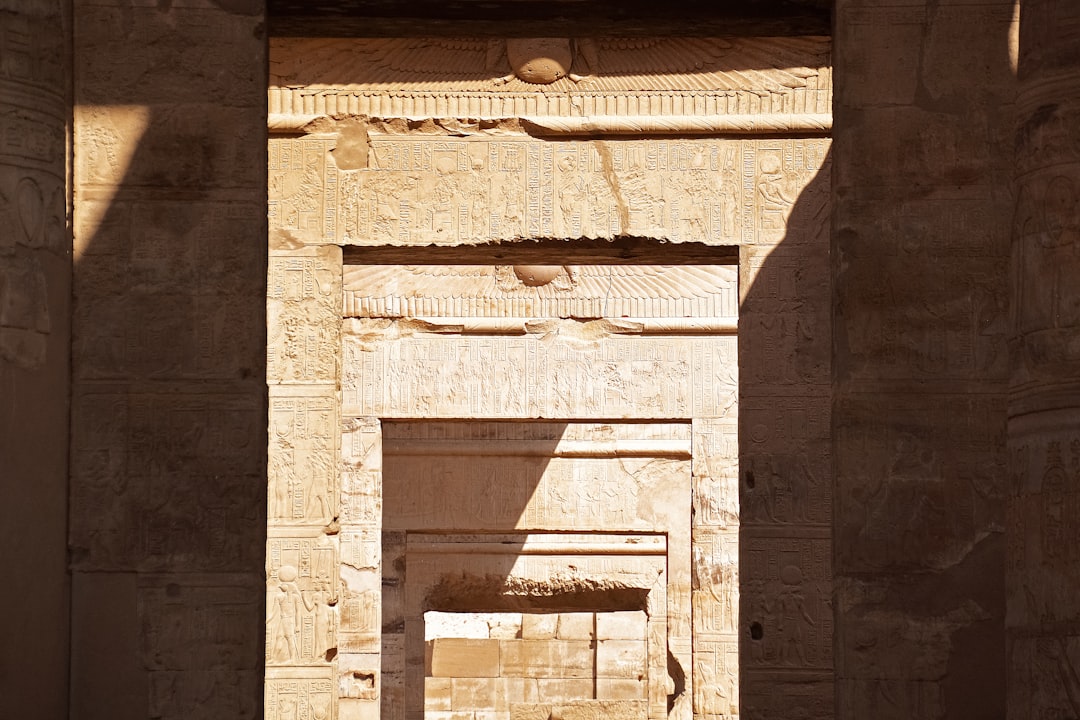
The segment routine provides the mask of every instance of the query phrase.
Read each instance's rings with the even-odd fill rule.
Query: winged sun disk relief
[[[499,87],[520,84],[538,89],[546,84],[552,91],[569,90],[583,82],[596,91],[624,91],[657,89],[658,77],[665,88],[675,90],[723,91],[734,90],[774,91],[807,86],[807,80],[829,64],[828,43],[819,38],[756,38],[752,41],[735,38],[633,38],[429,39],[397,38],[389,39],[328,39],[291,41],[290,60],[280,61],[273,70],[271,85],[283,87],[359,87],[374,89],[383,84],[397,89],[433,85],[448,91],[455,84],[485,81]],[[329,78],[352,78],[351,82],[327,82]]]
[[[347,292],[358,292],[371,297],[486,297],[535,293],[545,297],[570,293],[581,298],[652,298],[663,299],[702,298],[727,292],[735,282],[734,266],[587,265],[536,265],[496,266],[462,265],[431,266],[348,265],[344,268],[343,289]]]

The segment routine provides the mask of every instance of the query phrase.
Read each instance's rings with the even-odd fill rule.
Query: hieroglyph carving
[[[717,419],[695,419],[693,426],[693,467],[692,488],[694,511],[692,516],[693,694],[693,710],[696,718],[736,718],[739,712],[738,633],[739,609],[739,499],[738,476],[738,426],[735,417]]]
[[[414,266],[393,265],[377,266],[348,265],[343,272],[346,317],[435,317],[556,318],[728,318],[734,321],[738,314],[737,270],[734,265],[655,266],[580,265],[544,266],[545,278],[536,277],[539,266],[484,265]]]
[[[735,337],[660,338],[612,336],[601,341],[576,338],[577,324],[553,327],[546,335],[495,338],[475,337],[403,336],[384,321],[347,321],[344,342],[343,400],[346,414],[361,416],[396,417],[490,417],[607,418],[720,417],[734,412],[737,394]]]
[[[748,666],[774,669],[795,667],[832,668],[833,633],[831,543],[826,540],[779,537],[752,537],[744,540],[745,546],[741,553],[744,562],[739,569],[747,595],[753,603],[744,610],[751,632],[750,640],[743,640],[748,647],[741,655]]]
[[[329,670],[325,668],[312,668],[310,669],[291,669],[288,673],[268,668],[265,686],[265,717],[269,720],[334,720],[338,718],[336,693],[337,688]]]
[[[267,565],[268,587],[267,591],[266,660],[268,665],[286,665],[323,664],[329,660],[328,652],[336,647],[335,635],[337,622],[338,584],[337,540],[320,533],[305,535],[280,536],[276,531],[268,540]]]
[[[33,11],[0,11],[0,104],[0,229],[0,342],[0,362],[11,362],[28,369],[38,368],[45,360],[48,336],[51,330],[45,251],[64,257],[68,250],[65,184],[65,135],[67,115],[64,90],[63,35],[54,30],[61,10],[56,2],[43,2]]]
[[[300,116],[361,114],[376,117],[449,118],[635,115],[650,116],[691,115],[827,114],[831,112],[830,40],[824,37],[489,39],[469,38],[321,39],[277,38],[271,41],[272,64],[269,94],[270,115]]]
[[[603,238],[631,235],[722,245],[780,241],[787,232],[787,221],[796,199],[826,161],[827,139],[705,140],[536,141],[525,136],[457,138],[429,135],[371,135],[366,168],[343,169],[334,160],[336,137],[271,138],[269,207],[271,227],[289,230],[303,241],[363,245],[473,244],[526,237]]]
[[[270,383],[336,382],[338,376],[338,363],[341,316],[341,250],[332,246],[270,252],[267,297],[267,376]]]
[[[268,515],[273,525],[327,525],[337,516],[337,494],[339,467],[338,450],[339,435],[337,394],[335,389],[317,386],[272,386],[270,405],[269,490]]]

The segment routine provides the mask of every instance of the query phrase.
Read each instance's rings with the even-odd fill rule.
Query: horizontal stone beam
[[[539,137],[569,136],[668,135],[728,136],[781,134],[826,135],[832,130],[832,115],[825,113],[764,113],[739,115],[599,116],[577,117],[543,116],[524,116],[516,119],[528,134]],[[316,121],[329,118],[325,115],[272,113],[268,117],[268,128],[271,133],[284,134],[307,133]],[[516,120],[512,118],[480,117],[467,119],[487,124],[497,124]],[[405,117],[409,122],[420,122],[434,118]]]

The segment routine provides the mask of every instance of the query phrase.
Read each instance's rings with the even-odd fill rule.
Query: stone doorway
[[[784,137],[826,128],[828,100],[827,41],[790,39],[660,41],[670,62],[694,50],[700,72],[557,78],[542,89],[516,75],[484,77],[458,69],[448,83],[418,80],[400,67],[446,51],[443,41],[283,41],[277,46],[270,100],[270,243],[268,374],[271,384],[266,708],[269,718],[446,718],[623,717],[730,718],[739,709],[739,416],[738,277],[752,278],[785,234],[796,198],[826,161],[827,139]],[[778,669],[785,678],[825,672],[831,641],[823,621],[828,537],[772,532],[741,550],[760,574],[760,595],[786,593],[816,621],[744,651],[742,663]],[[756,325],[750,336],[768,369],[752,368],[756,381],[777,369],[788,380],[782,356],[791,339],[780,326]],[[783,514],[784,495],[773,492],[752,510],[773,519]],[[754,417],[783,412],[788,398],[753,402]],[[484,42],[498,64],[508,59],[510,45]],[[601,627],[623,626],[628,637],[602,637]],[[780,297],[793,289],[783,269],[777,278]],[[549,676],[559,666],[586,677]],[[754,61],[730,64],[730,49]],[[808,261],[793,255],[789,270]]]
[[[381,595],[373,573],[343,579],[346,618],[353,586],[370,618],[381,612],[380,631],[357,639],[369,664],[377,648],[382,716],[538,717],[570,707],[614,717],[666,718],[678,704],[689,718],[694,674],[693,553],[709,578],[700,589],[722,601],[697,617],[698,667],[712,668],[708,640],[734,645],[738,603],[735,474],[737,463],[736,267],[729,265],[576,265],[544,266],[461,265],[455,266],[347,266],[344,272],[346,319],[343,331],[343,400],[347,430],[345,448],[381,445],[381,485],[370,469],[374,448],[346,458],[346,486],[369,485],[362,495],[381,497],[379,535]],[[724,686],[728,714],[737,708],[735,665],[708,682]],[[448,613],[458,613],[464,636],[447,635]],[[625,637],[628,618],[642,618],[641,637]],[[431,612],[442,613],[440,631],[425,622]],[[705,500],[697,517],[690,508],[694,493]],[[477,631],[482,613],[495,636]],[[600,634],[612,622],[619,637]],[[699,472],[691,473],[696,443]],[[571,677],[557,675],[568,664]]]

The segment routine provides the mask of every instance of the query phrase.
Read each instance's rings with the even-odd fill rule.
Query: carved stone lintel
[[[538,137],[612,135],[694,135],[713,136],[779,134],[828,134],[832,128],[832,115],[828,113],[805,113],[799,114],[763,113],[742,115],[594,116],[570,117],[546,116],[524,116],[517,118],[522,128],[530,134]],[[306,133],[318,121],[332,116],[319,114],[270,113],[268,117],[268,131],[278,134]],[[512,122],[516,118],[486,117],[467,118],[476,121],[481,125],[496,125]],[[434,118],[408,116],[404,118],[411,123],[430,121]]]

